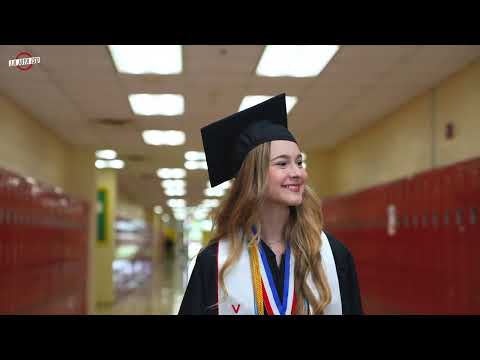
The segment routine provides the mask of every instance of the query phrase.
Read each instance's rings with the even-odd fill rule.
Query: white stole
[[[227,296],[218,283],[218,307],[220,315],[255,315],[255,301],[248,248],[246,242],[244,242],[242,252],[238,262],[230,267],[224,277],[224,281],[228,296]],[[342,306],[338,279],[334,257],[327,237],[323,231],[320,236],[322,240],[321,255],[322,263],[332,295],[331,303],[326,306],[323,314],[330,315],[342,315]],[[218,244],[218,260],[218,273],[228,257],[229,251],[229,242],[225,240],[220,240]],[[318,300],[319,296],[310,274],[307,279],[307,283]],[[304,305],[297,303],[297,307]]]

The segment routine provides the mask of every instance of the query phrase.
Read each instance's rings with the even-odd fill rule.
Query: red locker
[[[480,237],[480,216],[479,218],[480,210],[480,160],[476,160],[472,166],[472,170],[470,174],[471,194],[472,192],[471,203],[471,225],[469,235],[470,242],[473,244],[471,248],[472,250],[471,254],[472,270],[472,303],[471,308],[473,314],[480,314],[480,260],[480,244],[478,240]]]
[[[469,244],[466,238],[466,208],[465,203],[467,194],[465,193],[466,188],[465,169],[462,163],[454,167],[454,185],[453,189],[455,196],[455,234],[453,247],[455,248],[454,254],[456,254],[454,271],[455,277],[455,283],[457,287],[457,302],[459,314],[468,314],[469,300],[469,284],[470,270],[468,258],[469,258]]]
[[[10,247],[10,251],[7,255],[7,266],[12,272],[16,269],[18,262],[19,251],[18,246],[17,223],[19,210],[20,198],[18,193],[18,189],[21,183],[21,178],[13,174],[9,177],[9,186],[8,190],[9,202],[7,205],[8,210],[7,222],[9,229]]]
[[[4,273],[5,269],[6,255],[6,251],[8,251],[7,242],[8,242],[7,237],[7,229],[6,224],[7,208],[6,181],[6,177],[4,173],[0,170],[0,274]]]
[[[325,215],[326,227],[346,243],[355,257],[366,313],[473,314],[480,314],[480,236],[479,232],[480,184],[480,160],[476,159],[446,167],[424,172],[416,176],[351,194],[328,199],[325,203]],[[396,232],[392,237],[387,235],[387,208],[389,204],[395,205],[398,218]]]
[[[390,215],[387,218],[387,227],[390,221],[390,229],[387,229],[385,238],[390,247],[389,256],[389,261],[391,270],[390,273],[392,277],[391,281],[392,285],[391,294],[393,307],[399,311],[401,310],[406,299],[410,295],[411,275],[410,268],[407,267],[405,259],[408,257],[408,250],[404,241],[403,232],[401,225],[400,217],[402,213],[402,200],[405,196],[404,191],[404,184],[401,180],[393,183],[389,184],[390,198],[387,206],[392,206]]]
[[[393,190],[390,186],[386,185],[385,190],[385,203],[381,211],[385,213],[384,220],[381,225],[382,236],[376,240],[379,251],[376,263],[381,264],[381,270],[378,274],[377,285],[379,289],[379,294],[383,301],[383,305],[387,306],[390,308],[395,308],[398,300],[397,296],[396,288],[403,285],[398,283],[395,272],[396,266],[392,263],[395,250],[393,248],[394,244],[389,233],[388,235],[389,208],[394,205],[394,199]]]
[[[14,280],[11,273],[0,273],[0,315],[5,314],[13,314],[13,302]]]
[[[32,192],[32,185],[22,178],[20,184],[17,188],[16,193],[17,202],[15,234],[16,236],[16,257],[18,268],[22,268],[37,265],[37,247],[33,237],[30,233],[30,228],[27,224],[26,220],[28,216],[30,203],[29,198]]]
[[[465,222],[465,230],[464,235],[468,250],[468,260],[469,265],[468,282],[468,287],[469,291],[468,298],[468,314],[480,314],[480,249],[479,240],[480,238],[478,213],[480,205],[480,160],[474,160],[469,162],[465,166],[465,196],[464,200],[466,217]]]
[[[445,272],[445,291],[447,306],[446,314],[454,314],[456,306],[456,294],[457,290],[455,285],[454,276],[455,249],[453,245],[454,245],[455,220],[454,215],[455,204],[454,199],[452,170],[451,168],[446,168],[443,173],[442,178],[442,186],[443,222],[443,236],[445,255],[446,255],[444,259],[445,263],[444,274]]]
[[[86,275],[88,229],[86,225],[89,209],[83,203],[74,201],[67,196],[56,194],[50,186],[29,181],[15,174],[0,170],[0,313],[19,313],[23,314],[50,313],[82,313],[86,307]]]
[[[421,191],[419,200],[418,198],[420,219],[420,226],[417,238],[418,242],[418,255],[419,253],[417,268],[418,270],[416,278],[417,286],[420,291],[417,297],[417,304],[416,313],[423,314],[430,314],[432,305],[435,300],[433,297],[434,289],[434,284],[432,281],[433,274],[432,257],[432,250],[431,215],[432,211],[431,209],[432,195],[431,172],[420,174],[419,179]]]
[[[440,169],[435,171],[430,175],[431,197],[431,216],[430,237],[431,245],[429,246],[431,267],[430,276],[428,280],[432,286],[432,297],[430,306],[432,314],[444,314],[447,308],[445,300],[445,283],[443,271],[444,267],[444,258],[446,255],[443,242],[442,221],[442,215],[441,178],[443,171]]]

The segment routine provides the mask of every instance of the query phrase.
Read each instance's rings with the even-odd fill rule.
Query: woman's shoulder
[[[214,242],[209,244],[205,247],[198,253],[196,263],[200,265],[206,265],[213,264],[216,266],[218,250],[218,242]]]
[[[351,257],[351,253],[347,246],[342,242],[339,240],[332,234],[326,231],[324,231],[324,232],[327,237],[329,241],[330,247],[332,248],[332,252],[337,256],[334,257],[342,258],[342,259]]]

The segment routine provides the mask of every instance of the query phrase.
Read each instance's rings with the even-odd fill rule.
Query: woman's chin
[[[283,200],[282,202],[287,206],[297,206],[301,205],[303,201],[303,197],[302,196],[298,197],[285,199],[281,199]]]

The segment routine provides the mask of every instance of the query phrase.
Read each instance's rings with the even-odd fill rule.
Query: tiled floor
[[[173,259],[163,259],[160,263],[153,266],[151,278],[138,288],[134,290],[129,294],[120,299],[111,307],[97,307],[96,313],[100,315],[177,315],[187,282],[188,266],[186,259],[182,255],[178,255]]]

